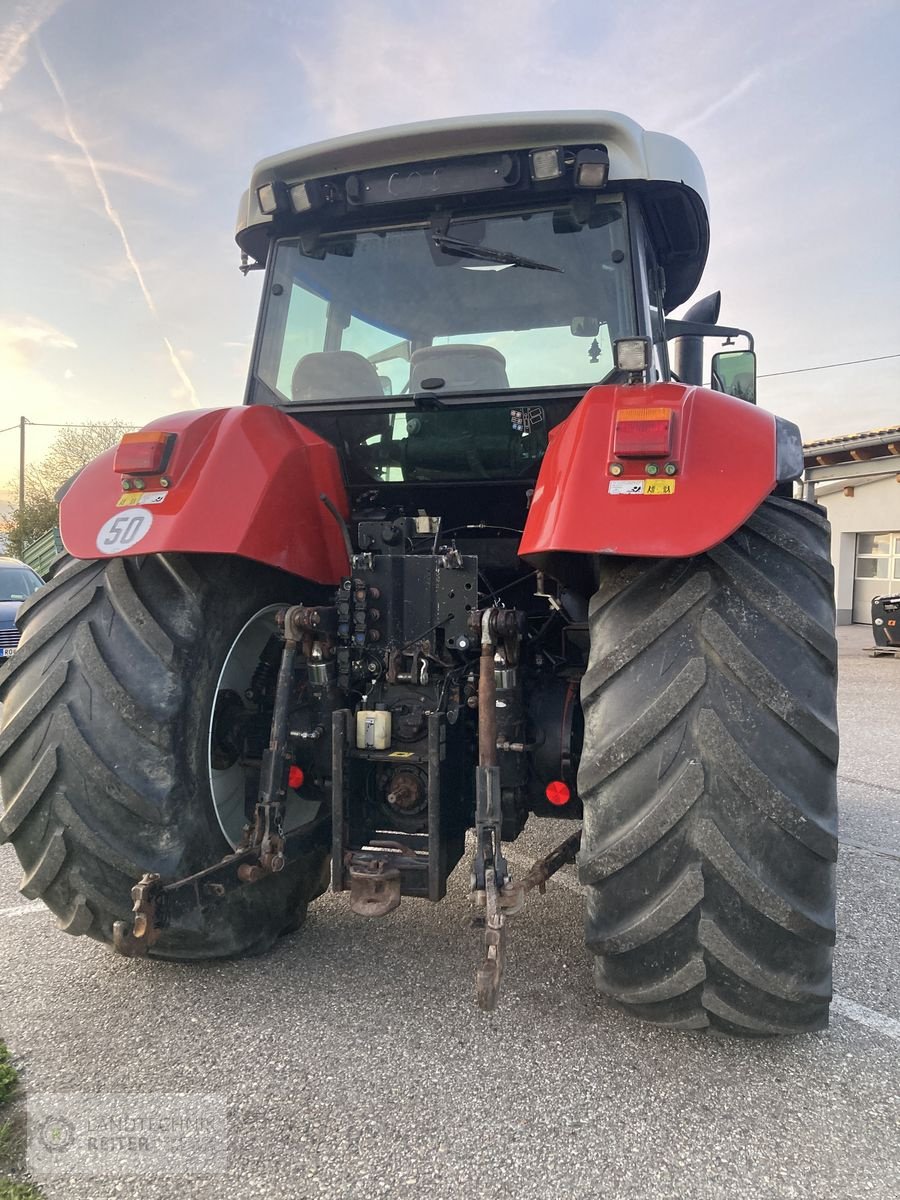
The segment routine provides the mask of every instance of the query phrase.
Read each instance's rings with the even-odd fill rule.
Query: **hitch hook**
[[[160,875],[155,873],[146,873],[131,890],[133,906],[130,928],[128,922],[120,920],[113,923],[113,940],[115,951],[127,957],[144,957],[159,938],[161,931],[161,904],[163,893]]]

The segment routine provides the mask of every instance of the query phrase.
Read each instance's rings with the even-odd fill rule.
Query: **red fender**
[[[60,533],[66,549],[74,557],[88,559],[164,552],[223,553],[246,557],[322,584],[336,584],[348,571],[348,561],[339,526],[320,498],[324,493],[346,518],[350,510],[335,449],[295,420],[270,406],[250,406],[180,413],[151,422],[145,429],[176,435],[162,475],[143,476],[144,489],[123,491],[123,480],[136,478],[113,471],[115,449],[100,455],[79,474],[60,503]]]
[[[540,469],[519,552],[524,558],[558,552],[680,558],[700,553],[727,538],[747,519],[780,480],[794,477],[802,471],[799,432],[796,427],[749,403],[718,392],[674,383],[661,383],[644,386],[597,386],[591,389],[570,416],[550,433],[549,446]],[[617,415],[623,409],[646,408],[671,409],[671,445],[665,457],[620,458],[613,452]],[[648,462],[656,465],[658,474],[647,475]],[[664,474],[667,463],[674,464],[675,475]],[[609,470],[613,463],[623,468],[618,476]]]

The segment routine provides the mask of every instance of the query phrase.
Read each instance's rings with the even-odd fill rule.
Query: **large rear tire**
[[[827,1026],[834,933],[837,729],[833,586],[827,522],[817,506],[771,498],[730,539],[704,554],[687,560],[609,560],[590,608],[591,653],[581,692],[587,728],[578,781],[586,818],[578,872],[588,891],[586,931],[598,988],[641,1018],[672,1027],[694,1029],[710,1026],[747,1035],[789,1034]]]
[[[213,864],[231,850],[213,800],[210,737],[216,694],[226,666],[254,614],[310,596],[296,579],[241,559],[218,556],[149,555],[141,558],[67,562],[20,611],[21,644],[0,678],[0,797],[0,840],[11,840],[24,869],[22,894],[45,901],[66,931],[111,943],[113,923],[131,913],[130,888],[145,871],[173,880]],[[166,931],[150,953],[169,958],[205,958],[262,952],[283,932],[302,924],[309,901],[325,889],[326,850],[318,849],[278,874],[229,894],[200,929]]]

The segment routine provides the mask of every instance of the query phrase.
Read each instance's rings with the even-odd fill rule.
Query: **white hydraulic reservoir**
[[[356,743],[358,749],[366,749],[383,750],[389,748],[391,737],[391,712],[383,710],[361,710],[357,713],[356,722]]]

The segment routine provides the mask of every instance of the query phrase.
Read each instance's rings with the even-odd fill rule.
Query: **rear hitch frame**
[[[284,825],[291,752],[289,718],[298,636],[308,625],[308,610],[296,605],[278,614],[284,642],[277,680],[269,746],[263,755],[256,812],[235,852],[197,873],[164,885],[159,874],[147,873],[132,887],[132,918],[113,923],[113,946],[126,957],[145,957],[168,928],[197,929],[210,909],[226,901],[231,893],[279,872],[311,850],[331,846],[333,865],[339,863],[337,881],[348,881],[351,911],[366,917],[385,916],[400,905],[403,871],[422,870],[422,855],[400,841],[374,840],[361,849],[344,850],[343,799],[339,812],[334,805],[343,792],[343,746],[350,714],[340,709],[333,714],[333,807],[304,825],[286,832]],[[483,958],[476,972],[476,1002],[484,1012],[496,1009],[504,970],[508,919],[519,912],[533,889],[544,892],[546,881],[565,864],[575,861],[581,838],[580,830],[532,866],[521,881],[512,881],[501,843],[502,804],[497,740],[495,650],[499,642],[507,655],[517,653],[516,614],[510,610],[488,609],[476,616],[481,635],[478,693],[478,765],[476,769],[475,851],[472,863],[473,925],[483,929]],[[429,717],[429,758],[438,770],[441,727],[437,714]],[[438,837],[438,815],[435,811],[433,837]]]

